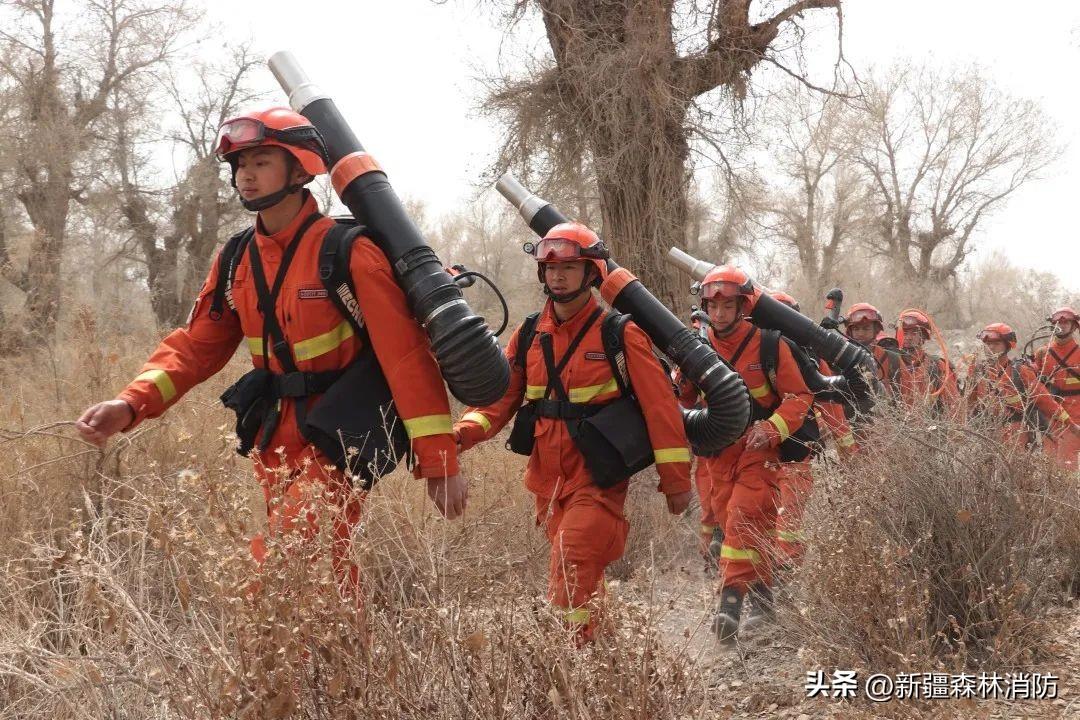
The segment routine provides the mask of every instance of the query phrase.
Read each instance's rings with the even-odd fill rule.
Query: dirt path
[[[721,647],[711,635],[709,624],[714,598],[712,581],[691,557],[685,564],[651,578],[636,578],[626,583],[619,595],[644,597],[640,604],[658,608],[656,623],[669,648],[684,653],[704,670],[715,698],[712,718],[790,718],[797,720],[824,718],[869,718],[873,717],[933,719],[956,718],[1080,718],[1080,602],[1056,611],[1053,626],[1061,628],[1061,634],[1051,647],[1052,658],[1033,670],[1058,676],[1057,699],[1016,701],[943,699],[918,702],[897,701],[875,704],[863,698],[856,702],[806,697],[806,672],[821,669],[828,676],[832,668],[820,668],[778,628],[772,627],[748,637],[732,648]],[[912,668],[912,672],[922,672],[923,668]]]

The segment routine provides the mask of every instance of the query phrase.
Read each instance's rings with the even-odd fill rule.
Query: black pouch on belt
[[[513,427],[506,443],[506,449],[520,455],[531,456],[535,442],[535,429],[537,421],[536,407],[531,402],[520,407],[515,416]]]
[[[237,415],[236,431],[239,441],[237,452],[246,457],[253,447],[256,436],[274,400],[271,390],[272,373],[262,368],[255,368],[242,376],[220,396],[220,401]]]
[[[593,483],[601,487],[611,487],[653,464],[654,457],[646,423],[641,408],[633,396],[625,396],[605,405],[598,412],[582,419],[576,423],[574,440],[585,461]]]
[[[344,372],[307,410],[302,429],[304,436],[336,465],[359,479],[363,489],[370,489],[379,478],[393,471],[402,457],[410,457],[410,442],[403,422],[396,410],[391,391],[373,352],[367,348]]]

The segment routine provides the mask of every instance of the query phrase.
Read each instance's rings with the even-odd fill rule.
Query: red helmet
[[[878,334],[884,330],[883,318],[877,308],[867,303],[856,303],[850,307],[847,315],[844,321],[849,335],[852,326],[859,325],[865,323],[874,323],[878,326],[877,330]]]
[[[237,163],[236,153],[249,148],[261,146],[274,146],[283,148],[299,162],[304,171],[313,177],[327,172],[328,157],[324,142],[319,132],[307,118],[286,107],[273,107],[265,110],[255,111],[224,121],[219,129],[214,151],[221,161],[231,163],[235,183]]]
[[[596,267],[601,278],[605,277],[607,268],[606,260],[610,257],[609,251],[598,235],[585,225],[577,222],[567,222],[556,225],[549,230],[533,250],[534,257],[539,266],[549,263],[571,262],[581,260],[590,260]]]
[[[753,283],[749,276],[742,270],[732,265],[719,265],[712,268],[702,281],[700,293],[704,302],[717,297],[743,297],[752,302],[755,300],[756,295]]]
[[[799,312],[801,312],[800,306],[797,300],[787,293],[780,291],[770,293],[773,298]]]
[[[901,312],[898,319],[897,338],[903,344],[903,335],[907,332],[921,331],[926,339],[930,339],[932,332],[932,322],[928,314],[918,309],[909,309]]]
[[[1015,348],[1017,343],[1017,339],[1015,331],[1008,325],[1004,323],[992,323],[983,328],[976,337],[984,343],[988,341],[1002,341],[1006,342],[1009,349]]]
[[[1054,311],[1049,318],[1050,322],[1055,323],[1055,324],[1063,320],[1068,320],[1076,323],[1080,323],[1080,315],[1069,306],[1064,306]]]

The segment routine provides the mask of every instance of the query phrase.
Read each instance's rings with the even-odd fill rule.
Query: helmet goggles
[[[984,329],[978,333],[977,338],[985,343],[990,342],[997,342],[1014,343],[1016,340],[1015,332],[1004,333],[992,330],[988,330]]]
[[[230,154],[271,141],[312,151],[318,155],[328,164],[321,136],[314,126],[301,126],[284,130],[279,130],[267,127],[262,121],[249,117],[239,117],[224,121],[220,128],[214,146],[214,152],[218,159],[224,162]]]
[[[579,260],[604,260],[609,257],[609,253],[602,242],[590,247],[583,247],[578,243],[568,239],[555,237],[542,239],[536,246],[534,255],[537,262],[542,263],[548,263],[571,262]]]
[[[869,323],[873,323],[882,324],[882,320],[880,314],[874,310],[866,309],[860,309],[852,312],[847,319],[846,323],[849,327]]]

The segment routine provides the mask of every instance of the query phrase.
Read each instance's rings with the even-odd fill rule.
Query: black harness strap
[[[565,353],[556,365],[554,358],[553,341],[551,334],[541,332],[539,340],[548,374],[548,381],[544,398],[536,403],[537,414],[546,417],[561,417],[568,420],[568,414],[584,418],[586,411],[581,408],[588,403],[572,403],[560,376],[589,330],[603,312],[602,308],[597,308],[587,320],[569,345]],[[554,390],[558,398],[558,404],[553,404],[549,397]],[[575,431],[572,425],[568,425],[573,436]]]
[[[1074,344],[1068,354],[1063,358],[1058,355],[1051,346],[1047,347],[1048,354],[1053,357],[1058,366],[1044,380],[1050,387],[1048,388],[1052,394],[1058,397],[1068,397],[1080,395],[1080,388],[1074,390],[1058,389],[1054,388],[1049,382],[1058,369],[1062,369],[1074,379],[1080,380],[1080,373],[1074,368],[1068,365],[1068,361],[1080,346]]]
[[[262,348],[264,362],[269,370],[268,338],[273,340],[271,347],[286,375],[275,379],[276,383],[283,384],[290,393],[286,397],[301,397],[293,393],[303,392],[300,387],[303,378],[293,358],[292,353],[276,315],[276,303],[289,268],[306,231],[322,216],[318,213],[312,213],[301,224],[284,252],[272,289],[268,287],[257,242],[248,243],[253,279],[258,299],[258,310],[263,317]],[[265,450],[280,420],[279,404],[275,403],[264,422],[262,430],[263,434],[259,447],[260,452]],[[303,429],[305,425],[306,408],[304,402],[297,402],[296,407],[298,425]]]

